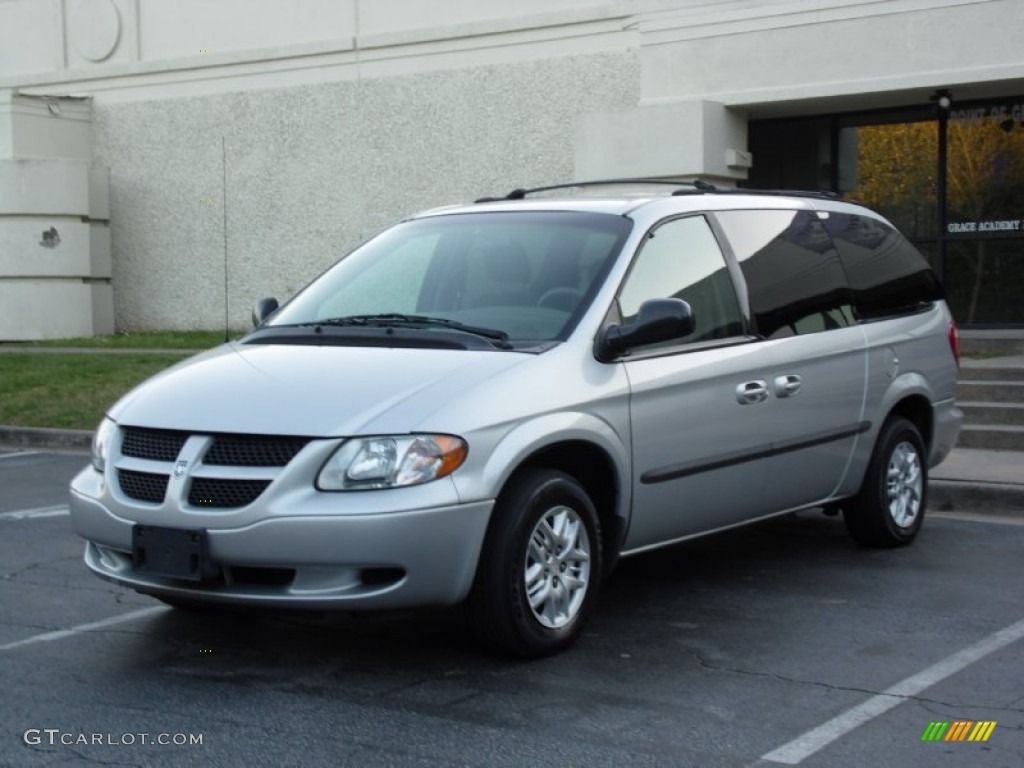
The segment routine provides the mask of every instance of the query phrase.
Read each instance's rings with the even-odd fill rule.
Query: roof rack
[[[663,185],[677,187],[691,187],[687,189],[677,189],[671,194],[699,193],[717,191],[715,186],[698,179],[693,181],[675,181],[663,179],[639,178],[622,178],[620,179],[596,180],[569,183],[539,187],[528,189],[520,188],[514,189],[504,196],[498,197],[482,197],[473,202],[478,203],[494,202],[508,200],[521,200],[532,194],[562,189],[569,189],[583,187],[606,186],[629,184]]]
[[[483,197],[476,199],[474,203],[484,203],[511,200],[521,200],[532,194],[563,189],[631,184],[638,184],[671,186],[677,188],[670,192],[672,196],[707,194],[736,194],[793,197],[834,200],[842,199],[839,193],[829,190],[810,191],[804,190],[790,190],[742,188],[720,188],[699,179],[691,181],[677,181],[662,179],[640,178],[622,178],[617,179],[584,181],[539,187],[528,189],[518,188],[501,197]]]
[[[732,194],[790,197],[801,197],[815,199],[840,200],[845,199],[838,193],[831,190],[790,190],[746,188],[717,188],[706,192],[725,195]],[[690,190],[680,190],[674,195],[691,194],[698,193]]]

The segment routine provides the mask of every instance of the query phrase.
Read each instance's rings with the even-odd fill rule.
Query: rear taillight
[[[950,323],[948,333],[948,339],[952,354],[959,369],[960,363],[960,341],[957,324],[954,319]]]

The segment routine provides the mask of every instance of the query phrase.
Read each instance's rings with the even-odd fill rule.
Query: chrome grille
[[[245,506],[255,501],[271,482],[269,480],[229,479],[197,477],[192,480],[188,501],[191,506],[201,507],[234,508]]]
[[[127,427],[124,430],[121,452],[124,456],[159,461],[174,461],[185,443],[189,436],[188,432]]]
[[[122,492],[127,496],[136,500],[154,503],[163,503],[170,475],[142,472],[131,470],[118,469],[118,479]]]
[[[207,465],[248,466],[270,467],[275,466],[284,466],[309,442],[309,438],[276,436],[219,435],[214,437],[214,442],[203,458],[203,463]]]

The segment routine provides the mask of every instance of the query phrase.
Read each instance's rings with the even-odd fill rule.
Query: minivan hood
[[[531,354],[502,351],[254,344],[232,342],[185,361],[143,383],[119,401],[109,413],[116,422],[132,426],[193,431],[326,437],[416,431],[418,423],[462,392],[535,356]]]

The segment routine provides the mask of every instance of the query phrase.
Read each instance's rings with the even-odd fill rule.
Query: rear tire
[[[861,488],[857,496],[843,504],[843,518],[848,532],[861,545],[882,548],[890,548],[910,544],[917,534],[925,516],[927,497],[927,467],[924,442],[917,427],[906,418],[896,417],[885,422],[880,433]]]
[[[528,469],[514,476],[498,498],[482,551],[469,606],[475,632],[485,645],[501,653],[524,658],[534,658],[557,653],[570,646],[582,632],[597,600],[603,567],[601,532],[597,511],[586,492],[577,481],[565,473],[546,469]]]

